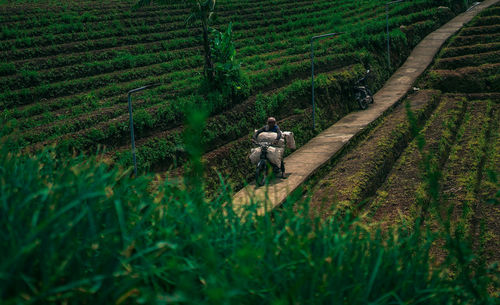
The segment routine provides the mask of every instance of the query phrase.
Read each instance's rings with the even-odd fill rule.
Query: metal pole
[[[312,101],[312,114],[313,126],[313,130],[315,130],[315,99],[314,92],[315,94],[314,73],[314,40],[337,35],[345,33],[343,32],[339,32],[337,33],[330,33],[311,37],[311,71]]]
[[[313,130],[315,130],[315,107],[314,88],[315,90],[314,81],[314,50],[313,39],[311,39],[311,74],[312,94],[312,114],[313,126]]]
[[[131,136],[132,150],[134,166],[134,176],[137,176],[137,165],[135,149],[135,141],[134,132],[133,119],[132,110],[131,95],[132,91],[129,91],[128,94],[128,102],[129,116],[130,124]]]
[[[151,84],[153,85],[149,85],[134,89],[130,90],[128,93],[128,102],[129,118],[130,122],[131,138],[132,150],[134,166],[134,176],[137,176],[137,165],[135,147],[135,139],[134,132],[133,119],[132,104],[132,100],[131,95],[136,92],[151,88],[160,85],[158,84]]]
[[[387,56],[388,66],[390,70],[390,45],[389,39],[390,41],[389,35],[388,13],[388,3],[386,3],[386,26],[387,40],[386,38],[387,44]]]

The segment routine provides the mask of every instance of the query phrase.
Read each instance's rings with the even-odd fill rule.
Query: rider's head
[[[276,119],[273,117],[269,117],[267,121],[267,125],[271,128],[275,126],[276,124]]]

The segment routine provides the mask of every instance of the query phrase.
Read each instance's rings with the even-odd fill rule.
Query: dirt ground
[[[372,194],[385,179],[387,173],[411,139],[410,127],[408,121],[406,103],[401,103],[375,128],[371,131],[358,147],[342,157],[337,164],[321,181],[313,190],[312,201],[313,209],[317,209],[322,216],[327,217],[331,204],[336,201],[344,205],[358,205],[363,199]],[[408,100],[411,109],[421,122],[427,119],[439,100],[440,92],[432,90],[424,90],[412,95]]]

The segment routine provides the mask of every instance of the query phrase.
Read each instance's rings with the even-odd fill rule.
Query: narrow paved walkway
[[[254,201],[262,202],[263,206],[257,212],[261,214],[278,206],[286,199],[288,195],[296,189],[323,165],[339,152],[341,148],[371,123],[382,115],[388,109],[403,98],[416,80],[431,63],[434,57],[445,41],[482,10],[494,4],[500,0],[487,0],[454,18],[437,30],[425,37],[416,47],[406,61],[374,96],[375,101],[367,110],[351,113],[347,115],[304,145],[285,159],[286,167],[289,176],[286,180],[276,179],[267,187],[256,188],[254,183],[247,186],[235,194],[233,198],[234,210],[239,212],[242,206]]]

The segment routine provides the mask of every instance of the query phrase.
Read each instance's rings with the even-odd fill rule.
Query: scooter
[[[279,170],[278,174],[281,174],[281,178],[285,176],[285,168],[284,163],[285,162],[281,161],[281,166],[279,169],[270,162],[267,158],[267,154],[268,148],[273,144],[268,142],[253,142],[261,148],[260,160],[257,164],[255,177],[257,186],[262,186],[265,184],[266,180],[271,172],[272,171],[276,172]]]
[[[369,103],[370,104],[374,102],[374,101],[372,93],[366,84],[366,80],[370,73],[370,70],[367,70],[366,75],[362,78],[357,81],[356,82],[354,88],[353,87],[354,92],[354,96],[360,107],[363,110],[367,108]]]

